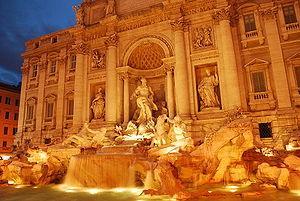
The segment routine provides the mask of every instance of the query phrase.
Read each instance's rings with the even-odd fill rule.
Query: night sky
[[[20,68],[22,64],[21,52],[24,52],[25,41],[35,38],[39,36],[72,26],[75,24],[75,15],[72,9],[72,5],[79,4],[82,0],[0,0],[0,82],[4,82],[10,84],[17,84],[21,79],[21,72]]]

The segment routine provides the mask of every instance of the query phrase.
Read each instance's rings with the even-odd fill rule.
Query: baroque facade
[[[153,102],[157,105],[159,110],[166,107],[170,119],[178,115],[186,121],[194,138],[201,138],[219,125],[226,115],[228,110],[238,107],[246,114],[251,117],[257,137],[268,143],[282,141],[284,135],[298,129],[300,114],[300,9],[298,0],[257,0],[250,1],[238,0],[89,0],[85,0],[79,5],[74,7],[77,20],[76,26],[31,40],[26,43],[26,50],[23,54],[24,62],[22,68],[22,85],[17,142],[24,143],[45,144],[59,142],[80,130],[85,122],[90,122],[91,127],[97,128],[104,126],[112,129],[116,124],[125,125],[134,118],[137,106],[131,97],[139,83],[141,77],[145,78],[153,91]]]

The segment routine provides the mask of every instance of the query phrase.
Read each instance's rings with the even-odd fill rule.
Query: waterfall
[[[64,184],[76,187],[89,187],[106,188],[129,187],[134,187],[135,181],[135,174],[133,165],[135,160],[135,155],[125,154],[101,154],[97,155],[81,155],[73,156],[70,161]]]

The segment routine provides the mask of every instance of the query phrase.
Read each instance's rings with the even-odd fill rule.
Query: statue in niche
[[[200,98],[200,109],[220,107],[220,103],[218,97],[218,96],[215,91],[215,87],[217,87],[219,83],[217,74],[213,75],[210,74],[212,73],[208,70],[206,70],[206,76],[203,78],[198,86],[198,91]]]
[[[150,86],[147,85],[147,82],[145,78],[141,78],[141,85],[137,87],[131,97],[131,101],[134,98],[136,98],[136,102],[138,110],[135,112],[138,112],[138,116],[136,122],[139,125],[143,124],[147,125],[148,122],[152,121],[152,112],[153,110],[157,111],[158,109],[156,105],[153,101],[153,96],[154,94]]]
[[[92,61],[92,68],[100,69],[105,68],[105,64],[104,61],[105,55],[104,53],[100,53],[100,51],[98,50],[93,50]]]
[[[82,6],[83,5],[75,6],[77,5],[73,6],[73,10],[74,10],[76,15],[76,19],[77,25],[82,26],[84,26],[84,10]]]
[[[106,16],[115,15],[115,0],[108,0],[107,6],[105,8],[105,12]]]
[[[196,28],[194,31],[194,36],[193,45],[195,49],[206,47],[213,45],[212,36],[212,28],[210,27],[202,27],[200,28]]]
[[[98,90],[97,94],[95,96],[94,100],[92,101],[91,108],[93,112],[94,116],[94,119],[102,119],[104,117],[105,111],[105,97],[103,91],[104,90],[100,87]]]

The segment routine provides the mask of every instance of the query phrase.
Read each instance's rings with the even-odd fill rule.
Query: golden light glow
[[[290,192],[295,195],[300,197],[300,190],[291,190]]]

